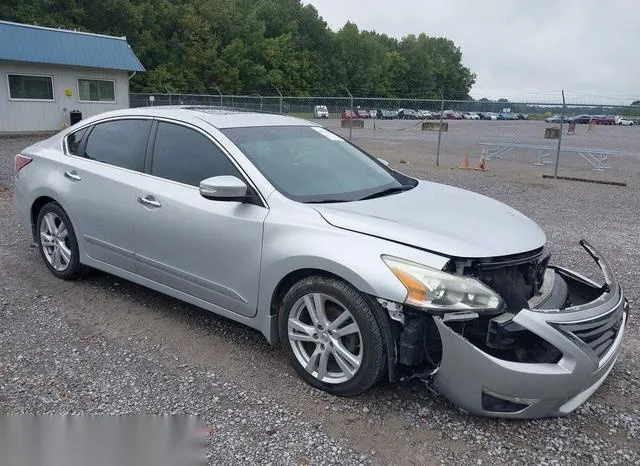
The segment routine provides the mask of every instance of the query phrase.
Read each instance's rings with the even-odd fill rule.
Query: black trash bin
[[[70,111],[70,125],[74,125],[82,120],[82,112],[81,112],[77,110],[72,110],[74,111]]]

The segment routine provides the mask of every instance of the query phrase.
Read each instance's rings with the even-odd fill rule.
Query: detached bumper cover
[[[511,362],[492,357],[475,346],[450,328],[438,317],[434,317],[442,340],[443,357],[439,368],[432,381],[438,391],[460,407],[474,414],[497,417],[520,418],[532,418],[562,416],[569,414],[588,399],[601,385],[612,369],[620,353],[629,311],[628,303],[607,262],[585,241],[580,242],[602,269],[605,281],[603,286],[568,270],[557,268],[555,270],[603,292],[595,301],[562,310],[522,310],[514,317],[513,321],[551,343],[564,354],[556,364]],[[491,405],[482,402],[488,398],[509,404],[509,410],[492,410]]]

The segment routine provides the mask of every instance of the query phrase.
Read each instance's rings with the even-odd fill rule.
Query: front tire
[[[79,250],[74,229],[68,216],[59,204],[55,202],[50,202],[43,206],[38,215],[36,226],[38,247],[42,258],[48,268],[56,277],[67,280],[72,280],[81,275],[83,268],[79,260]]]
[[[318,276],[312,276],[297,283],[287,292],[281,304],[278,321],[280,339],[286,354],[298,375],[310,385],[337,396],[352,396],[362,393],[379,381],[385,372],[385,347],[381,329],[369,303],[362,294],[348,284],[338,279]]]

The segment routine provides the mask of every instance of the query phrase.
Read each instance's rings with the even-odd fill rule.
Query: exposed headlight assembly
[[[408,292],[405,304],[432,311],[448,312],[457,311],[496,311],[502,309],[503,303],[499,295],[481,282],[473,278],[455,275],[402,259],[390,256],[382,256],[383,261],[406,288]]]

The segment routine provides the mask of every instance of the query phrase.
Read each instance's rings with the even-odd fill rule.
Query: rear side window
[[[228,175],[240,177],[239,173],[229,159],[214,143],[198,132],[182,126],[169,123],[159,122],[155,140],[151,175],[197,187],[203,179],[215,176]]]
[[[85,157],[91,159],[119,167],[134,170],[142,171],[144,164],[144,159],[149,132],[152,120],[144,120],[126,119],[96,124],[88,136],[84,153]]]
[[[67,145],[68,153],[74,155],[78,155],[79,147],[83,137],[86,133],[88,128],[84,128],[71,134],[67,136]]]

